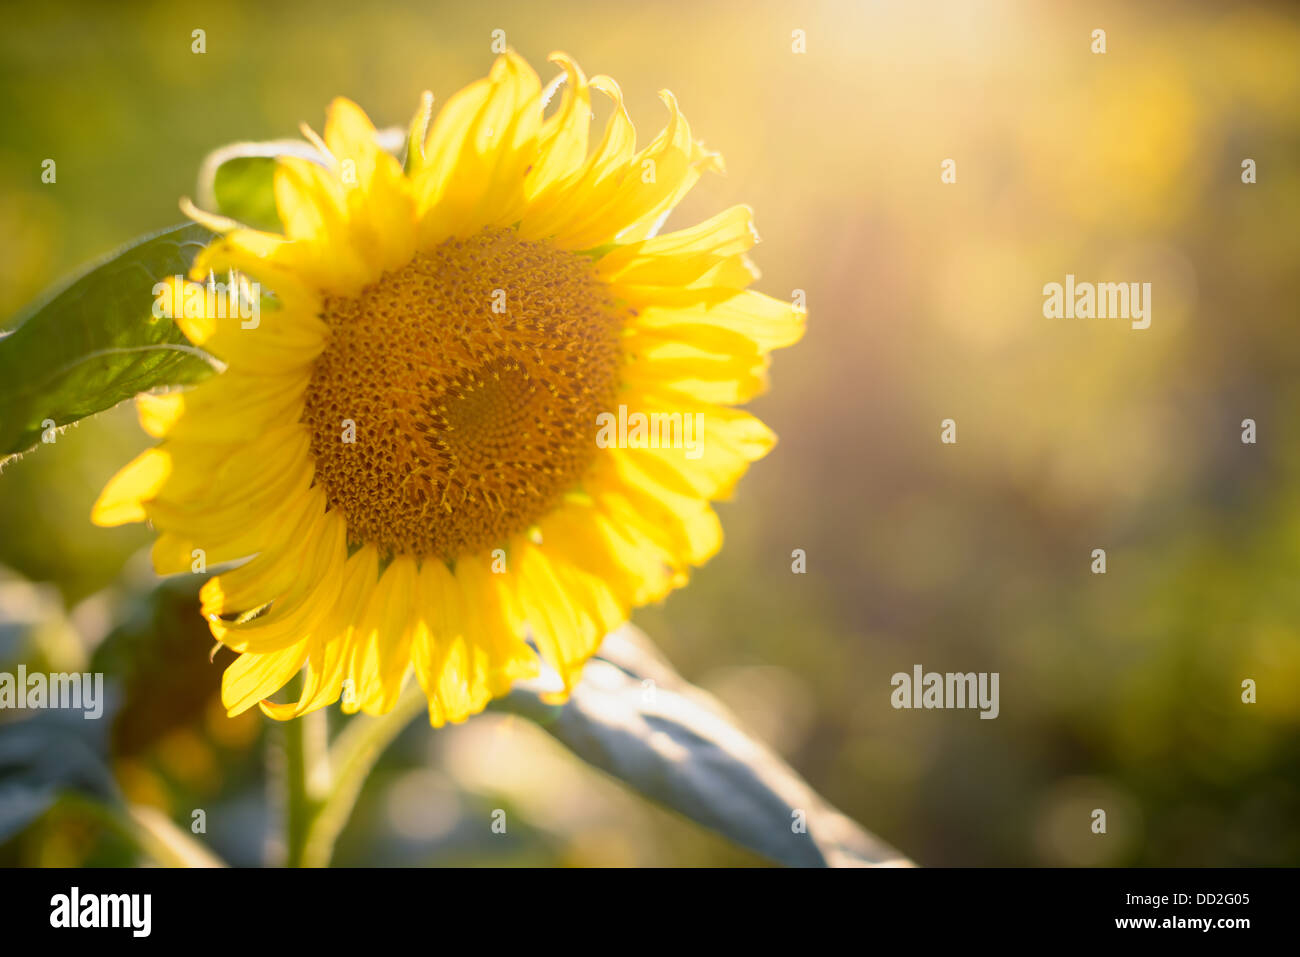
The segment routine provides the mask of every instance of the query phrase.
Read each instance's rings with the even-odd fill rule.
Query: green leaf
[[[282,231],[282,225],[275,204],[273,180],[277,156],[295,156],[322,165],[325,160],[313,146],[300,140],[285,139],[260,142],[239,142],[224,146],[208,154],[201,164],[198,176],[197,201],[200,208],[228,217],[251,227],[273,231]]]
[[[269,231],[280,231],[282,227],[271,186],[276,162],[274,158],[245,156],[235,158],[219,166],[214,173],[214,206],[220,213],[246,225]]]
[[[223,867],[225,863],[156,809],[125,802],[108,767],[102,732],[85,725],[107,725],[109,720],[85,722],[80,712],[43,711],[31,718],[5,722],[0,739],[0,844],[10,839],[58,804],[97,819],[129,840],[154,861],[169,867]]]
[[[31,308],[12,332],[0,338],[0,461],[35,446],[48,426],[62,426],[107,409],[132,396],[157,387],[193,383],[207,376],[220,363],[189,343],[173,321],[152,317],[153,285],[170,276],[188,273],[191,262],[213,235],[201,226],[187,224],[141,238],[95,265],[51,297]]]
[[[658,653],[644,634],[629,624],[607,636],[565,705],[546,705],[536,688],[523,683],[493,707],[531,718],[583,760],[599,768],[645,795],[775,862],[791,866],[910,866],[910,861],[829,804],[772,751],[742,730],[734,716],[708,694],[684,681]]]
[[[101,720],[86,721],[82,711],[37,710],[28,717],[6,720],[0,729],[0,842],[6,841],[44,813],[66,792],[81,793],[107,805],[121,800],[116,784],[107,766],[105,731],[111,721],[110,704]]]

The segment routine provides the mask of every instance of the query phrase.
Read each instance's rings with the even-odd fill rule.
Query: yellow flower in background
[[[691,228],[654,237],[659,222],[718,158],[694,140],[670,93],[668,126],[640,152],[617,85],[607,77],[586,78],[570,58],[554,55],[563,72],[546,90],[524,60],[510,52],[442,108],[426,137],[413,134],[406,170],[377,144],[375,129],[355,103],[339,98],[330,107],[322,143],[328,168],[292,156],[280,159],[273,184],[284,236],[231,225],[194,261],[192,279],[236,271],[274,296],[255,324],[214,306],[172,311],[188,339],[226,362],[226,370],[188,391],[138,397],[141,424],[161,441],[114,476],[94,506],[93,519],[104,526],[148,519],[159,532],[152,558],[159,574],[189,572],[197,549],[212,564],[252,559],[206,582],[200,596],[214,637],[241,655],[223,675],[223,700],[232,715],[257,704],[276,719],[297,716],[342,698],[345,711],[390,710],[412,668],[428,698],[432,724],[462,720],[539,670],[538,652],[570,689],[604,635],[625,620],[631,608],[660,599],[720,548],[721,530],[712,506],[775,441],[761,421],[731,407],[763,389],[769,352],[799,339],[804,319],[791,305],[746,289],[755,275],[745,256],[756,240],[749,209],[737,206]],[[677,429],[695,444],[637,441],[636,416]],[[600,142],[589,144],[592,90],[613,101]],[[301,700],[281,705],[265,700],[306,666]],[[615,417],[620,441],[598,441],[597,424]],[[549,116],[544,111],[560,84],[564,95]]]

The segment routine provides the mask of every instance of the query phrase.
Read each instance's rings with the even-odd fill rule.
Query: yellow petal
[[[311,634],[330,615],[342,581],[342,572],[346,557],[346,540],[344,522],[336,513],[326,512],[323,519],[303,536],[297,575],[284,591],[276,597],[266,613],[245,621],[226,622],[215,618],[209,618],[210,630],[215,638],[235,650],[261,653],[281,649]],[[313,495],[315,505],[323,504],[322,499]]]
[[[509,226],[518,220],[528,203],[523,183],[536,157],[538,132],[541,125],[540,81],[530,66],[512,51],[496,59],[485,87],[475,84],[452,100],[435,121],[428,148],[430,155],[425,168],[416,176],[414,184],[418,207],[420,248],[428,249],[451,236],[468,236],[489,225]]]
[[[155,448],[147,450],[118,471],[100,494],[92,509],[91,519],[94,524],[102,526],[114,526],[147,519],[142,502],[154,498],[172,473],[172,458],[166,451]]]
[[[583,664],[596,649],[607,631],[608,613],[618,605],[606,596],[598,596],[593,583],[556,566],[547,551],[524,538],[512,543],[511,556],[516,593],[516,628],[526,627],[544,658],[559,674],[567,690],[576,684]]]
[[[609,282],[636,285],[688,286],[719,262],[748,252],[758,241],[751,208],[739,204],[693,227],[665,234],[651,239],[619,245],[597,263],[597,275]]]
[[[374,272],[393,271],[409,261],[414,251],[416,236],[415,202],[407,180],[397,159],[378,146],[375,129],[363,111],[350,100],[337,97],[330,106],[325,132],[325,142],[341,167],[340,174],[352,242]]]
[[[371,595],[355,637],[350,671],[362,711],[368,714],[384,713],[391,709],[399,697],[404,677],[410,663],[410,648],[416,624],[414,612],[416,568],[413,557],[404,555],[395,558],[383,574]]]
[[[241,713],[282,688],[302,666],[306,656],[305,643],[299,643],[277,651],[264,654],[242,654],[224,672],[222,680],[222,702],[232,717]]]
[[[555,115],[544,121],[538,140],[537,158],[526,176],[525,191],[530,201],[543,194],[550,188],[562,184],[580,172],[586,160],[590,125],[590,88],[579,66],[565,54],[555,53],[548,58],[562,67],[563,92],[561,105]]]
[[[634,329],[662,331],[692,342],[701,330],[718,329],[729,331],[752,340],[762,353],[791,345],[800,339],[804,331],[806,316],[790,304],[753,291],[736,292],[727,290],[685,306],[677,306],[670,303],[652,304],[639,310],[632,322]]]

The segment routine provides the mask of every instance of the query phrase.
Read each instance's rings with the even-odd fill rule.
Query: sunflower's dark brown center
[[[324,487],[330,506],[344,512],[351,544],[375,544],[383,555],[439,556],[447,560],[495,545],[530,526],[579,481],[596,452],[595,417],[612,406],[619,382],[621,316],[594,272],[591,260],[544,243],[521,241],[512,230],[500,229],[445,243],[363,289],[357,298],[327,298],[323,309],[331,340],[314,365],[303,419],[311,428],[317,483]]]

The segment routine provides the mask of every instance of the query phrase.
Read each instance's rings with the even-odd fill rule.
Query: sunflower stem
[[[304,856],[308,833],[329,788],[327,752],[328,735],[327,716],[323,710],[318,710],[284,723],[281,727],[283,750],[284,863],[290,867],[305,867]],[[294,681],[296,695],[301,676]]]
[[[366,779],[384,751],[427,705],[425,696],[418,684],[412,680],[390,712],[376,717],[359,716],[352,719],[321,759],[334,771],[332,785],[316,810],[305,838],[301,861],[303,867],[324,867],[329,865],[338,836],[350,818]]]
[[[147,857],[161,866],[174,868],[211,867],[223,867],[228,866],[211,851],[175,825],[165,814],[151,807],[102,801],[83,794],[68,792],[61,796],[57,806],[72,813],[84,815],[98,822],[127,840]]]

